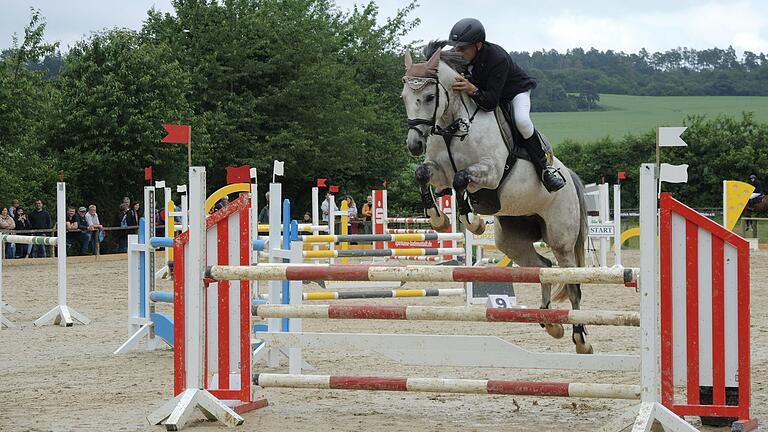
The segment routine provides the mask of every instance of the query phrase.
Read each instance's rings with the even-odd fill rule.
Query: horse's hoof
[[[559,324],[546,324],[545,327],[546,330],[549,335],[556,339],[561,339],[564,335],[564,329],[563,325]]]
[[[449,224],[449,220],[445,214],[441,212],[439,212],[435,209],[428,209],[427,214],[430,218],[430,224],[434,230],[442,230],[448,228]]]
[[[464,223],[468,230],[475,235],[482,235],[485,231],[486,226],[485,222],[482,217],[477,216],[473,216],[472,220],[473,221],[469,222],[469,218],[470,217],[466,216],[462,218],[462,223]]]
[[[591,344],[586,342],[583,344],[579,344],[575,345],[576,349],[577,354],[593,354],[593,348]]]

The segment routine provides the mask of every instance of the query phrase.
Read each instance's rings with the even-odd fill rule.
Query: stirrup
[[[548,166],[541,172],[541,180],[546,189],[550,192],[554,192],[559,190],[563,188],[566,184],[566,180],[561,172],[560,168],[556,168]],[[545,175],[550,175],[549,179],[554,184],[551,184],[545,180]]]

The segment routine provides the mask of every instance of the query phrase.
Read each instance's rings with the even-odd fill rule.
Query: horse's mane
[[[453,70],[461,74],[467,73],[468,62],[464,58],[460,52],[451,49],[441,51],[440,59],[448,65]],[[437,50],[443,48],[447,45],[448,41],[442,40],[433,40],[428,42],[423,51],[425,58],[429,59]]]

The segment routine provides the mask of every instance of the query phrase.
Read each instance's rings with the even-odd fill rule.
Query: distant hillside
[[[746,51],[740,59],[733,48],[724,49],[714,48],[700,51],[684,48],[654,53],[643,50],[635,54],[627,54],[622,52],[575,49],[562,53],[555,51],[511,52],[513,59],[539,81],[539,86],[534,93],[534,111],[568,111],[601,109],[599,94],[617,94],[647,96],[768,96],[768,61],[763,53],[757,54]]]

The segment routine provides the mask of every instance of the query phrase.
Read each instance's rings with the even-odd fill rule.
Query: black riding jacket
[[[765,193],[762,183],[758,180],[751,181],[750,179],[749,183],[755,187],[754,193],[763,194]]]
[[[469,80],[478,88],[478,92],[471,97],[484,111],[492,111],[501,103],[508,103],[518,94],[535,88],[537,84],[521,67],[514,62],[508,52],[498,45],[485,41],[471,64],[472,68]]]

